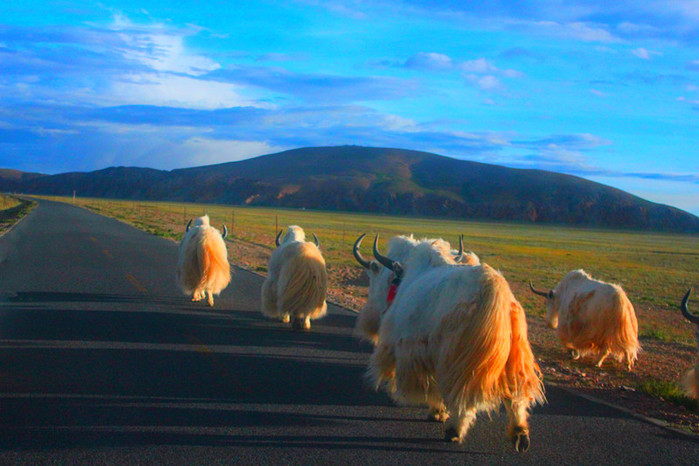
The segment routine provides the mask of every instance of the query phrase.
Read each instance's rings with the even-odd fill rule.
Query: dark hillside
[[[699,218],[675,208],[650,202],[620,190],[574,176],[539,170],[518,169],[460,160],[429,153],[398,149],[341,146],[297,149],[236,162],[168,171],[140,168],[111,168],[88,173],[71,173],[49,176],[0,170],[0,190],[32,193],[71,195],[73,190],[84,196],[240,204],[370,212],[394,214],[501,220],[679,232],[699,232]]]

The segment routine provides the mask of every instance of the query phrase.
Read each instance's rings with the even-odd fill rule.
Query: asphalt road
[[[175,287],[176,244],[70,205],[45,201],[0,240],[0,464],[431,464],[454,463],[479,464],[698,464],[699,442],[548,386],[548,404],[535,410],[531,418],[531,450],[518,456],[505,436],[506,414],[479,418],[463,445],[444,443],[442,424],[425,421],[424,409],[395,406],[386,395],[369,389],[362,378],[371,348],[351,335],[355,314],[331,305],[328,317],[314,323],[310,333],[297,333],[259,314],[260,276],[235,269],[231,285],[219,296],[213,309],[190,301]]]

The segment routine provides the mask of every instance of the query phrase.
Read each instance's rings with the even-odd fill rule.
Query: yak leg
[[[214,303],[213,294],[211,290],[206,290],[207,298],[207,304],[211,307],[215,306],[214,305]]]
[[[195,302],[200,301],[203,297],[203,291],[200,289],[196,289],[193,294],[192,301]]]
[[[292,328],[296,330],[309,330],[310,328],[310,317],[308,316],[306,317],[294,317],[294,319],[292,323]]]
[[[628,371],[632,371],[632,370],[634,363],[633,359],[632,358],[631,353],[627,351],[625,354],[626,356],[626,362]]]
[[[447,422],[447,427],[445,433],[445,441],[462,443],[469,429],[475,421],[476,417],[476,411],[473,407],[466,410],[461,414],[450,418]]]
[[[596,367],[601,367],[602,363],[611,352],[610,348],[609,350],[608,348],[599,360],[596,365],[598,366]]]
[[[446,407],[443,402],[440,401],[439,403],[430,403],[429,411],[428,413],[427,420],[433,421],[444,422],[450,417],[447,411]]]
[[[515,450],[521,453],[527,451],[530,445],[529,432],[527,403],[520,401],[506,400],[505,404],[509,419],[510,420],[507,431],[509,437],[513,443]]]
[[[280,317],[280,321],[283,323],[288,323],[290,322],[290,318],[289,314],[284,314]]]

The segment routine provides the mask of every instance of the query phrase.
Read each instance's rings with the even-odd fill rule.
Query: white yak
[[[230,266],[227,256],[227,250],[224,239],[227,235],[227,229],[223,224],[223,235],[215,228],[210,226],[208,214],[189,222],[186,229],[186,233],[179,245],[177,272],[176,272],[178,284],[185,293],[193,295],[192,301],[199,301],[206,296],[209,307],[214,305],[213,295],[218,295],[230,283]]]
[[[277,235],[276,242],[277,246],[270,258],[267,277],[261,289],[262,313],[268,316],[278,318],[284,322],[291,320],[294,329],[310,329],[310,320],[323,317],[327,311],[326,295],[328,278],[324,259],[320,251],[317,238],[314,233],[315,243],[305,241],[305,233],[301,227],[292,225],[288,229],[282,241],[279,241],[282,231]]]
[[[374,256],[383,265],[394,272],[400,281],[395,298],[381,320],[378,338],[370,362],[368,376],[377,386],[384,386],[393,399],[400,403],[428,405],[435,420],[448,420],[444,439],[462,443],[478,412],[493,412],[504,402],[509,417],[508,434],[518,452],[529,448],[528,408],[545,400],[540,370],[535,360],[528,340],[525,314],[505,279],[487,264],[472,266],[460,265],[455,261],[447,242],[440,240],[418,243],[403,264],[380,254],[377,248],[378,234],[374,243]]]
[[[557,329],[558,337],[565,346],[570,349],[574,360],[589,353],[599,358],[596,366],[600,367],[607,356],[611,355],[618,361],[625,360],[628,370],[632,369],[640,349],[637,320],[634,309],[626,294],[620,286],[595,280],[582,269],[569,272],[552,290],[545,292],[536,290],[530,281],[530,287],[533,292],[546,298],[547,311],[546,318],[548,325],[552,328]]]
[[[366,234],[362,234],[356,241],[353,247],[353,254],[358,263],[366,269],[369,278],[368,297],[358,316],[355,326],[355,334],[375,344],[377,340],[380,322],[382,316],[395,295],[396,288],[390,286],[395,278],[393,271],[381,266],[376,260],[368,260],[363,257],[359,250],[362,241]],[[388,256],[399,262],[404,261],[419,242],[433,242],[434,239],[415,240],[412,234],[408,236],[400,235],[392,238],[388,244]],[[463,246],[463,234],[460,238],[460,247],[458,251],[452,250],[455,262],[467,265],[476,265],[480,263],[478,256],[470,251],[464,253]]]

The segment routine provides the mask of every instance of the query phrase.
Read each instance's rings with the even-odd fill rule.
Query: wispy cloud
[[[663,54],[662,53],[645,49],[645,48],[640,47],[631,51],[631,53],[637,57],[645,60],[649,60],[654,56],[660,56]]]

